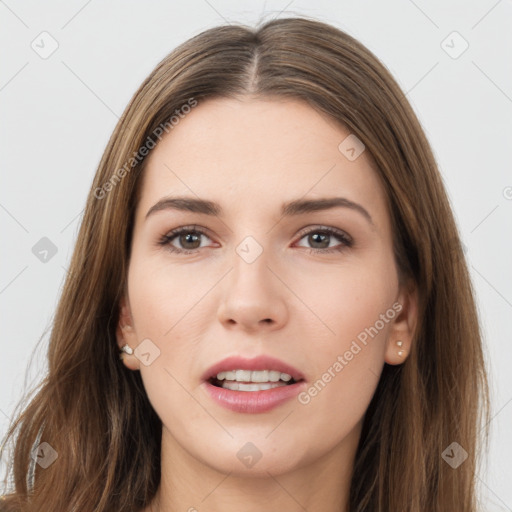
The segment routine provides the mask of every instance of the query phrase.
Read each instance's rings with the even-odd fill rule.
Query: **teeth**
[[[234,380],[235,380],[239,382],[251,382],[251,371],[243,370],[236,370],[236,376]]]
[[[252,382],[261,382],[261,383],[270,381],[269,380],[269,373],[268,369],[263,371],[255,371],[251,372],[252,374]]]
[[[281,380],[281,381],[288,382],[292,379],[291,375],[277,371],[264,370],[260,371],[240,370],[234,370],[232,371],[224,371],[217,374],[217,380],[222,381],[233,381],[239,383],[245,382],[260,383],[276,383]]]
[[[275,382],[279,381],[280,377],[280,372],[274,371],[269,371],[269,379],[271,382]]]
[[[286,386],[287,385],[281,382],[277,383],[273,383],[269,382],[256,384],[256,383],[247,384],[247,383],[232,381],[222,381],[222,387],[226,389],[238,391],[243,391],[252,392],[257,391],[266,390],[278,387]]]

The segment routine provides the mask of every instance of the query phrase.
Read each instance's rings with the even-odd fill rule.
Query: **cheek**
[[[180,327],[183,321],[187,322],[189,314],[200,301],[202,297],[214,283],[213,277],[206,275],[199,280],[196,272],[191,267],[184,269],[165,261],[165,258],[154,258],[142,255],[131,260],[128,281],[131,308],[138,334],[142,336],[148,336],[152,335],[158,338],[168,338]]]
[[[167,406],[184,407],[190,398],[183,388],[191,389],[190,371],[201,354],[200,342],[203,337],[205,323],[202,319],[212,315],[204,310],[204,303],[200,300],[214,283],[214,277],[202,279],[197,283],[192,272],[180,272],[178,268],[167,265],[143,255],[139,257],[136,253],[131,262],[128,277],[128,285],[130,297],[130,305],[138,341],[148,338],[155,344],[159,353],[158,357],[148,366],[141,364],[140,371],[149,398],[154,408],[161,417],[165,417]]]
[[[305,390],[298,395],[295,419],[301,418],[303,424],[311,432],[320,433],[315,448],[324,451],[341,441],[361,423],[377,387],[384,362],[385,341],[389,327],[385,325],[381,330],[373,330],[380,308],[376,307],[370,311],[366,303],[364,308],[360,309],[352,304],[352,316],[346,315],[345,320],[336,325],[337,334],[329,341],[324,339],[324,343],[303,350],[308,351],[314,363],[315,370]]]
[[[391,307],[395,299],[398,289],[396,270],[393,262],[387,258],[370,255],[364,259],[348,258],[338,265],[317,266],[314,272],[298,272],[299,269],[291,270],[301,277],[295,280],[289,277],[290,282],[295,282],[295,290],[297,295],[308,308],[304,316],[304,326],[309,333],[309,338],[316,331],[316,339],[324,340],[321,345],[331,348],[330,352],[344,351],[349,348],[350,342],[361,333],[363,338],[365,330],[375,324]],[[389,317],[387,322],[378,325],[379,332],[386,333],[389,327]],[[297,302],[297,308],[304,309],[302,305]]]
[[[333,420],[330,424],[334,434],[343,425],[352,426],[362,418],[376,388],[383,367],[387,336],[396,313],[393,307],[398,285],[394,267],[383,269],[382,261],[371,265],[345,267],[321,280],[325,284],[320,287],[317,279],[302,279],[302,294],[308,293],[309,304],[321,321],[304,321],[300,350],[309,355],[314,375],[309,387],[298,398],[299,403],[309,412],[313,422],[318,418],[318,429],[326,415]]]

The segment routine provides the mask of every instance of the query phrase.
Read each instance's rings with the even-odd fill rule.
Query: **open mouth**
[[[215,364],[203,373],[202,380],[206,385],[204,388],[212,400],[222,407],[237,413],[248,413],[252,414],[265,413],[284,404],[295,397],[306,384],[305,376],[293,366],[273,357],[262,355],[251,358],[244,358],[237,355],[229,357]]]
[[[248,370],[232,370],[219,372],[208,380],[209,383],[217,387],[234,391],[261,391],[273,389],[279,387],[283,387],[292,385],[300,381],[295,380],[290,374],[272,370],[258,370],[254,371]]]

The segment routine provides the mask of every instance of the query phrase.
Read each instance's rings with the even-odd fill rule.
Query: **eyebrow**
[[[299,215],[307,213],[326,210],[338,207],[342,207],[351,209],[359,213],[374,227],[375,227],[372,217],[366,209],[361,205],[346,198],[340,197],[332,198],[306,199],[299,199],[283,204],[281,210],[281,216],[286,217]],[[172,210],[184,211],[214,216],[221,216],[223,211],[221,206],[217,203],[211,201],[198,198],[183,196],[176,197],[166,197],[160,200],[150,208],[146,215],[146,219],[151,215],[159,211],[171,209]]]

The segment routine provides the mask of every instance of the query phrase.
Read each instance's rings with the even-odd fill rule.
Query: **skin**
[[[392,227],[384,191],[368,151],[350,162],[337,147],[350,132],[299,100],[264,100],[247,97],[239,99],[211,99],[197,105],[149,154],[136,213],[130,262],[117,333],[119,347],[127,344],[134,348],[148,337],[161,354],[147,367],[134,355],[124,356],[124,364],[133,371],[140,371],[149,399],[163,423],[162,446],[162,481],[155,500],[144,511],[259,511],[270,505],[270,510],[339,512],[346,509],[351,475],[364,416],[376,388],[384,364],[401,364],[407,357],[416,323],[417,293],[411,284],[400,285],[392,249]],[[305,391],[350,348],[357,335],[372,325],[397,302],[403,307],[307,405],[293,399],[266,413],[247,414],[228,411],[214,402],[205,391],[200,376],[213,364],[233,354],[249,358],[265,353],[298,368],[306,377]],[[344,207],[281,218],[281,204],[290,200],[342,196],[363,206],[373,218],[373,225],[358,211]],[[184,195],[219,202],[224,214],[217,216],[166,209],[144,217],[152,206],[167,195]],[[195,251],[190,254],[173,253],[157,242],[172,229],[193,224],[208,233],[194,240],[176,236],[170,245]],[[248,264],[235,250],[246,237],[251,235],[264,250],[256,260]],[[249,441],[261,452],[261,459],[250,468],[241,463],[236,453]],[[351,248],[332,235],[322,242],[311,236],[323,227],[335,227],[354,239]],[[401,340],[404,354],[399,357],[396,340]],[[324,253],[326,247],[343,250]]]

